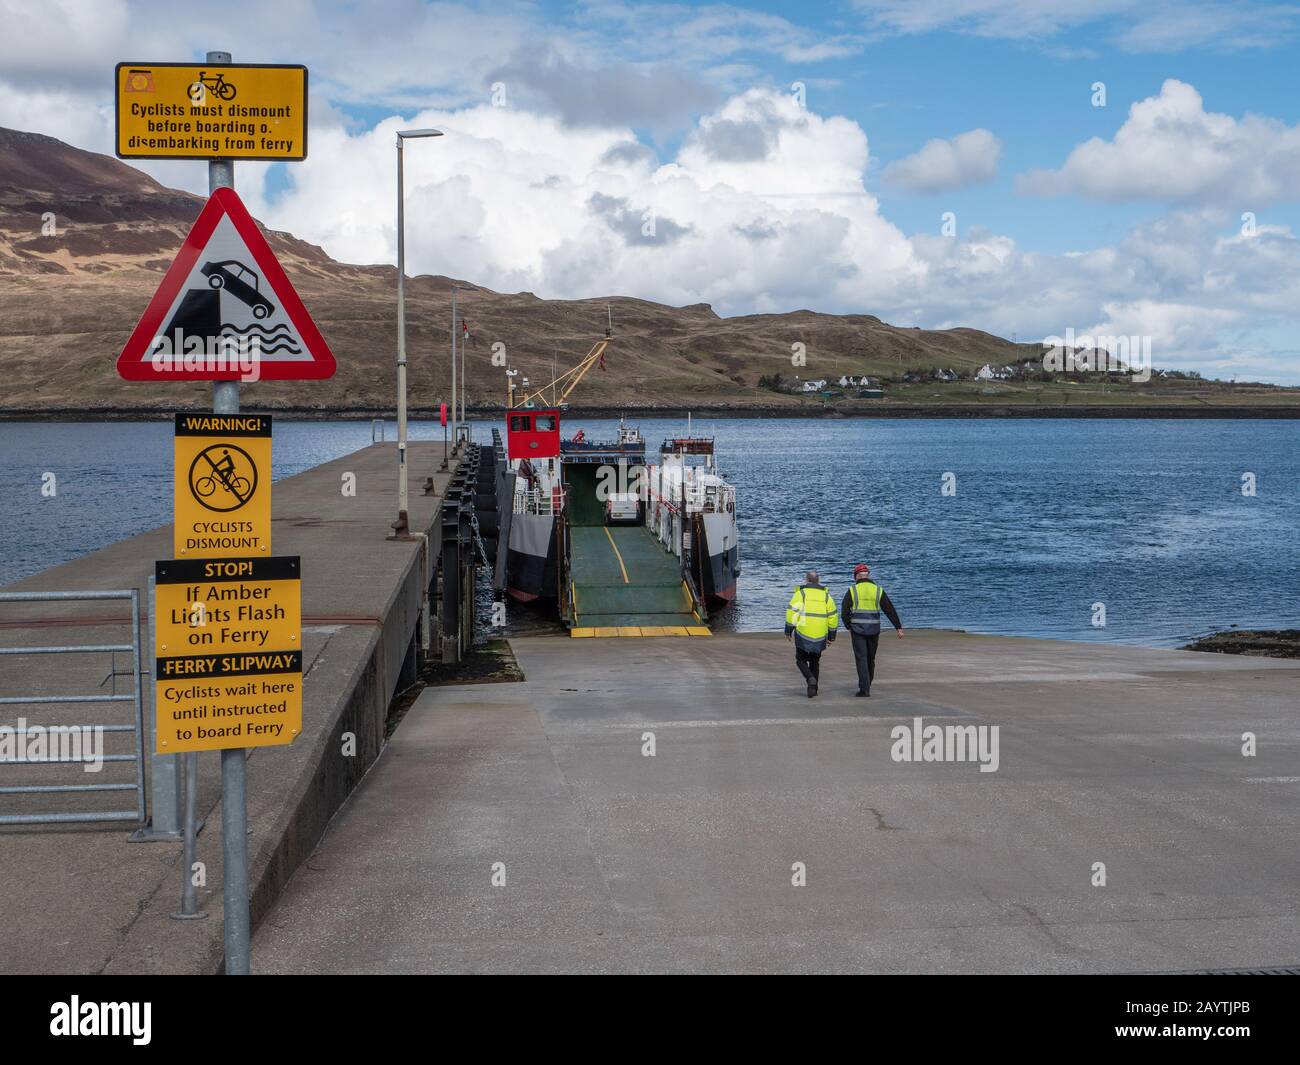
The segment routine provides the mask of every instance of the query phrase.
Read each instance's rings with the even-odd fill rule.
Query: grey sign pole
[[[248,975],[250,970],[250,929],[246,775],[246,749],[236,748],[221,750],[224,926],[225,970],[227,975]],[[214,381],[213,388],[213,414],[238,414],[240,409],[239,381]],[[209,160],[209,193],[223,187],[234,188],[234,163],[229,160]],[[213,51],[206,54],[208,65],[230,64],[233,58],[229,52]],[[187,801],[187,815],[192,810]]]
[[[189,752],[184,755],[184,810],[183,881],[180,911],[171,915],[174,920],[206,919],[209,914],[198,909],[197,892],[193,876],[196,857],[198,752]]]

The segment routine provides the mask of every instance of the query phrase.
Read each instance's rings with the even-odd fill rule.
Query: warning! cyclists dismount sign
[[[217,188],[207,202],[118,359],[117,372],[126,380],[153,381],[235,380],[311,380],[332,377],[337,367],[333,356],[262,233],[233,189]]]
[[[174,555],[177,559],[194,558],[269,557],[271,547],[271,488],[272,418],[265,415],[221,415],[205,413],[176,414],[174,450]]]

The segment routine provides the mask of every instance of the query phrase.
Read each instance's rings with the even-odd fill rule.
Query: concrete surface
[[[843,640],[824,659],[821,697],[806,699],[789,644],[776,635],[717,636],[706,640],[512,639],[526,683],[427,689],[260,929],[252,950],[254,972],[298,973],[738,971],[1101,972],[1293,965],[1300,960],[1300,662],[910,630],[905,640],[883,637],[873,698],[855,699],[851,651]],[[928,723],[1000,726],[1000,768],[983,774],[975,764],[895,763],[890,730],[916,716]],[[1240,753],[1246,730],[1257,735],[1257,757]],[[807,886],[791,886],[795,862],[806,863]],[[1106,886],[1093,886],[1095,862],[1105,863]],[[643,756],[644,733],[654,732],[656,755]],[[491,886],[497,862],[504,864],[505,886]]]
[[[396,510],[396,448],[390,443],[371,447],[276,483],[273,499],[273,551],[303,557],[304,734],[293,746],[258,748],[249,759],[248,784],[254,922],[316,842],[329,819],[382,748],[386,711],[417,621],[422,580],[419,544],[386,541]],[[199,809],[208,826],[198,837],[198,859],[206,864],[207,887],[200,890],[200,905],[213,915],[203,922],[172,922],[181,891],[180,843],[130,843],[131,824],[0,827],[0,973],[211,972],[221,961],[221,833],[218,752],[200,754]],[[129,642],[129,607],[118,604],[0,604],[0,646]],[[155,560],[171,557],[171,529],[167,525],[9,586],[4,590],[141,588],[142,603]],[[107,655],[0,656],[0,695],[93,692],[110,667]],[[418,532],[432,525],[439,498],[420,493],[425,476],[435,474],[439,492],[450,475],[436,473],[444,452],[441,442],[411,444],[411,525]],[[9,724],[20,713],[32,723],[128,722],[133,712],[129,704],[104,704],[93,710],[57,705],[42,707],[1,707],[0,720]],[[82,775],[60,767],[0,766],[4,784],[69,781]],[[8,813],[61,807],[56,799],[0,795],[0,809]],[[122,807],[134,803],[133,792],[81,800],[87,806]],[[341,495],[342,473],[356,474],[356,497]],[[127,771],[107,767],[97,781],[133,779]],[[341,734],[355,734],[356,754],[343,756]],[[120,736],[109,750],[128,751],[130,741]],[[152,636],[145,635],[146,659],[152,658]]]

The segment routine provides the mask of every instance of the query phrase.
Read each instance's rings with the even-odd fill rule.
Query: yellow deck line
[[[613,550],[621,570],[625,584],[630,583],[624,563],[610,532],[608,526],[602,526],[604,532]]]

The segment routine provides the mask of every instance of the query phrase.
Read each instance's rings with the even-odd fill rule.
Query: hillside
[[[605,371],[590,374],[572,400],[585,407],[677,407],[815,409],[824,405],[817,397],[784,395],[757,387],[760,377],[780,372],[835,380],[842,374],[898,377],[907,368],[945,366],[969,373],[986,363],[1011,363],[1041,350],[971,329],[934,331],[891,326],[870,315],[829,315],[810,311],[721,318],[706,304],[673,307],[619,295],[574,301],[544,300],[530,293],[499,293],[448,277],[422,275],[407,282],[411,402],[418,408],[432,408],[450,389],[448,347],[451,287],[461,285],[460,305],[470,327],[468,392],[471,406],[501,403],[505,374],[490,363],[493,342],[505,342],[511,364],[537,384],[549,378],[553,359],[562,371],[603,334],[608,304],[616,333]],[[117,159],[76,149],[49,137],[0,128],[0,363],[4,384],[0,414],[6,411],[151,409],[161,411],[205,401],[208,386],[127,383],[116,376],[114,360],[202,206],[202,198],[169,189]],[[337,357],[340,372],[328,382],[246,385],[249,406],[358,412],[391,406],[395,383],[395,267],[345,265],[291,234],[266,231],[270,242]],[[902,399],[921,403],[1040,402],[1059,392],[1064,403],[1080,396],[1064,388],[953,388],[929,382],[889,389],[888,406]],[[797,370],[790,365],[791,343],[807,345],[808,366]],[[55,217],[56,235],[41,235],[47,211]]]

